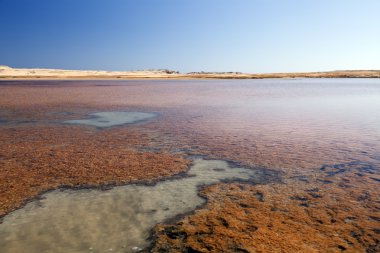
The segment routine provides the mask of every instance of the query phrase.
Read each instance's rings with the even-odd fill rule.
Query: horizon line
[[[77,69],[73,68],[73,69],[58,68],[36,67],[26,67],[16,68],[8,65],[0,64],[0,68],[6,69],[21,70],[53,70],[70,71],[87,72],[85,71],[96,72],[143,72],[143,71],[147,72],[149,71],[154,72],[158,72],[169,71],[178,74],[223,74],[221,73],[230,74],[291,74],[314,73],[340,72],[363,71],[380,71],[380,69],[346,69],[324,70],[300,71],[293,71],[289,72],[285,71],[267,72],[253,72],[231,71],[203,71],[205,70],[183,72],[175,69],[167,68],[157,68],[137,69],[117,70],[95,69]]]

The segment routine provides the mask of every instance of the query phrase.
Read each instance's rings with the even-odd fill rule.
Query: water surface
[[[89,114],[90,117],[85,119],[69,120],[64,121],[63,123],[70,124],[75,124],[88,125],[97,127],[102,128],[122,125],[135,123],[147,120],[156,117],[156,113],[136,112],[128,112],[113,111],[109,112],[98,112]]]
[[[325,190],[324,198],[313,199],[324,207],[317,210],[335,214],[334,208],[344,204],[354,208],[358,204],[363,215],[357,218],[357,226],[368,221],[367,212],[372,214],[376,204],[369,201],[363,204],[353,197],[357,194],[372,192],[371,198],[378,199],[377,187],[368,187],[368,181],[378,185],[380,161],[380,79],[268,79],[264,80],[211,80],[111,81],[19,82],[0,82],[1,108],[13,112],[2,117],[8,122],[0,126],[0,131],[7,128],[18,119],[40,120],[63,110],[74,114],[98,111],[88,118],[71,120],[72,115],[59,115],[59,122],[66,121],[65,130],[72,128],[79,131],[81,125],[104,127],[127,124],[153,118],[152,114],[139,114],[135,119],[130,112],[143,111],[158,112],[160,117],[145,124],[139,124],[102,131],[88,131],[91,138],[106,143],[123,143],[116,147],[155,151],[185,151],[227,160],[278,169],[286,173],[286,180],[294,179],[290,185],[283,185],[288,191],[311,188],[306,182],[326,176],[320,168],[325,164],[368,164],[374,168],[367,182],[363,173],[351,174],[341,182],[329,177],[329,187],[317,185]],[[154,187],[131,185],[104,192],[84,190],[76,191],[55,191],[45,195],[45,199],[30,203],[26,207],[8,215],[0,226],[0,252],[7,252],[83,252],[130,251],[132,247],[144,247],[148,245],[147,236],[154,225],[178,214],[192,210],[205,202],[196,195],[196,185],[213,183],[233,177],[242,178],[255,178],[251,171],[231,167],[220,161],[197,161],[189,173],[197,176],[159,183]],[[1,143],[3,148],[0,158],[4,165],[15,164],[28,170],[31,165],[40,168],[35,152],[20,153],[20,147],[30,142],[39,147],[38,154],[66,152],[65,147],[78,149],[81,166],[93,167],[93,150],[85,148],[90,142],[66,141],[67,136],[58,131],[55,137],[63,143],[60,147],[52,147],[47,136],[28,135],[28,124],[21,125],[4,133],[16,136],[8,143]],[[131,142],[123,137],[127,130],[144,133],[147,142]],[[21,132],[24,140],[21,146],[11,145]],[[357,229],[368,232],[373,227],[363,225]],[[119,161],[120,157],[110,157],[110,161]],[[31,127],[45,126],[42,121]],[[344,189],[349,181],[355,183]],[[50,122],[58,122],[54,116]],[[289,203],[289,198],[285,197],[284,202]],[[116,135],[105,135],[113,131]],[[296,178],[306,178],[302,182]],[[342,178],[345,172],[337,175]],[[91,149],[103,147],[97,145]]]
[[[106,191],[92,190],[57,190],[43,195],[41,200],[37,200],[16,211],[5,217],[0,227],[0,252],[4,253],[25,252],[33,253],[56,252],[132,252],[134,247],[143,248],[149,245],[148,239],[150,230],[155,224],[193,210],[206,201],[198,196],[198,186],[207,185],[225,180],[248,180],[252,183],[262,182],[260,171],[234,167],[223,161],[197,159],[185,177],[157,183],[155,186],[133,185],[118,187]]]

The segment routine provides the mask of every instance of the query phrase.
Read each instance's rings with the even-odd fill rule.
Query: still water
[[[380,79],[292,79],[267,80],[156,81],[106,81],[66,82],[63,88],[56,83],[39,86],[32,82],[17,83],[20,87],[15,89],[11,83],[3,84],[3,92],[12,92],[12,97],[3,97],[0,101],[6,110],[2,111],[0,124],[8,127],[19,120],[8,112],[20,106],[20,117],[32,118],[39,124],[63,124],[86,125],[86,129],[93,127],[99,131],[110,131],[109,127],[127,127],[159,136],[151,144],[173,150],[187,150],[211,157],[279,169],[284,172],[301,173],[325,164],[334,164],[355,161],[362,161],[378,165],[380,161]],[[205,201],[197,196],[198,186],[211,184],[230,179],[252,180],[256,183],[261,183],[258,171],[241,168],[234,168],[220,160],[207,160],[197,159],[185,178],[161,182],[154,186],[132,185],[117,187],[109,191],[87,190],[54,191],[6,216],[0,226],[0,252],[130,252],[149,245],[149,232],[155,224],[193,210]],[[43,119],[44,115],[65,111],[75,114],[78,107],[82,112],[92,112],[89,118]],[[137,126],[124,125],[155,118]],[[27,92],[30,100],[22,99]],[[357,186],[366,191],[365,185]]]
[[[107,191],[91,190],[57,190],[43,195],[41,199],[28,204],[23,208],[12,213],[6,217],[0,227],[0,251],[4,253],[25,252],[132,252],[148,246],[149,233],[155,224],[162,222],[177,215],[189,212],[203,204],[205,200],[197,195],[199,186],[217,183],[223,180],[247,180],[251,183],[258,183],[262,181],[260,171],[234,167],[223,161],[195,159],[193,165],[184,177],[160,182],[153,186],[139,185],[132,185],[117,187]]]

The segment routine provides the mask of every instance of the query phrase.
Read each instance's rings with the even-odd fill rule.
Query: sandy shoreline
[[[0,66],[0,80],[95,80],[107,80],[152,79],[150,80],[159,79],[243,79],[254,79],[277,78],[380,78],[380,70],[352,70],[336,71],[292,73],[251,73],[229,72],[202,72],[180,73],[179,72],[165,69],[161,70],[122,71],[105,71],[83,70],[44,69],[22,69],[12,68],[5,66]]]

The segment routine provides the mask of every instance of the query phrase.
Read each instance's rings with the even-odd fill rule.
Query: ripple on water
[[[249,180],[253,182],[259,182],[263,180],[261,171],[230,166],[226,161],[197,159],[187,173],[187,177],[159,182],[155,186],[135,185],[120,186],[107,191],[93,190],[56,190],[43,195],[42,199],[31,202],[24,207],[6,216],[0,227],[0,253],[19,252],[39,253],[46,252],[109,252],[133,252],[134,247],[143,248],[149,245],[148,237],[151,229],[157,224],[177,215],[192,211],[206,201],[197,195],[199,186],[211,184],[227,180]]]

